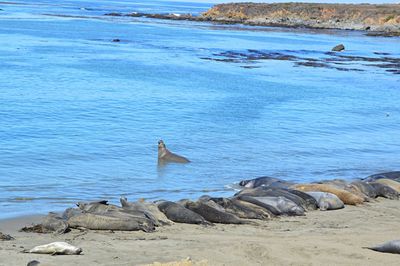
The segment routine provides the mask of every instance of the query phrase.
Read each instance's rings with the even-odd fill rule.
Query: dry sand
[[[260,221],[259,226],[249,225],[217,225],[210,228],[196,225],[176,224],[159,228],[153,233],[136,232],[84,231],[75,230],[63,235],[24,233],[16,231],[23,226],[38,221],[38,217],[28,217],[0,221],[0,232],[12,235],[16,239],[11,241],[0,241],[0,265],[25,265],[31,260],[39,260],[42,266],[59,265],[143,265],[158,262],[164,263],[177,261],[181,263],[166,265],[400,265],[400,255],[381,253],[361,248],[400,238],[400,201],[380,199],[375,202],[357,206],[346,206],[343,210],[329,211],[313,211],[302,217],[284,217],[266,221]],[[83,249],[83,255],[73,256],[56,256],[20,253],[21,250],[31,248],[37,245],[46,244],[55,241],[65,241]],[[187,261],[188,256],[193,261]]]

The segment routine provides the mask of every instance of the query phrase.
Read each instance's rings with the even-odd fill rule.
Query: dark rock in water
[[[371,182],[376,180],[379,179],[384,179],[382,178],[394,180],[398,182],[400,182],[400,171],[394,171],[392,172],[379,173],[377,174],[371,175],[363,179],[363,180],[367,182]]]
[[[28,262],[27,266],[36,266],[40,265],[40,262],[36,260],[31,260],[33,261]]]
[[[332,51],[339,52],[345,50],[345,48],[343,44],[338,44],[340,45],[336,45],[336,46],[332,48]]]
[[[391,240],[393,241],[389,241],[377,246],[373,247],[363,247],[365,248],[380,252],[398,254],[400,254],[400,240]]]
[[[195,224],[199,224],[210,225],[210,222],[206,221],[202,216],[192,211],[177,203],[169,201],[163,201],[157,204],[160,211],[164,213],[167,217],[169,219],[174,222],[181,223]]]
[[[120,42],[122,40],[118,39],[113,39],[112,42]]]
[[[384,197],[390,199],[399,199],[399,194],[397,191],[390,187],[386,185],[380,183],[374,182],[369,182],[370,185],[374,188],[377,195],[378,196]]]
[[[199,201],[197,202],[188,202],[186,203],[186,207],[192,211],[197,213],[206,219],[207,221],[215,223],[232,224],[242,224],[247,222],[243,221],[236,216],[232,214],[228,213],[223,210],[215,208],[206,202],[203,202]]]
[[[11,236],[7,234],[2,234],[4,233],[0,232],[0,240],[5,241],[6,241],[14,240],[15,239]]]

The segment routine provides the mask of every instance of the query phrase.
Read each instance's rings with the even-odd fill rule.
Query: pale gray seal
[[[169,201],[162,201],[157,204],[157,205],[160,211],[164,213],[167,217],[169,219],[175,222],[180,223],[196,224],[211,225],[211,223],[207,221],[200,215],[192,211],[177,203]]]
[[[82,251],[82,249],[69,244],[65,242],[53,242],[48,244],[37,246],[29,250],[25,250],[22,252],[29,253],[45,254],[58,255],[79,255]]]
[[[169,162],[180,163],[189,163],[190,161],[186,158],[182,156],[175,154],[171,152],[167,149],[165,143],[162,141],[164,140],[159,140],[158,143],[158,163],[160,164],[164,164]]]
[[[389,253],[400,254],[400,240],[391,240],[393,241],[389,241],[377,246],[373,247],[363,247],[365,248],[380,252]]]
[[[308,191],[310,192],[305,192],[315,198],[318,203],[318,206],[321,211],[328,210],[335,210],[339,209],[344,208],[344,203],[334,194],[326,192],[314,191]]]
[[[203,217],[208,221],[213,223],[232,224],[243,224],[248,223],[247,221],[243,221],[233,214],[226,212],[220,205],[219,207],[209,203],[200,201],[194,202],[188,201],[185,206],[192,211],[196,212],[197,213]],[[216,204],[215,202],[212,203]]]

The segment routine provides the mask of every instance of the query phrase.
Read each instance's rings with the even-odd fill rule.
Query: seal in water
[[[334,194],[326,192],[314,191],[315,192],[309,191],[311,192],[305,192],[314,198],[318,202],[318,206],[321,211],[330,210],[335,210],[339,209],[344,208],[344,203]]]
[[[71,245],[65,242],[51,242],[53,243],[37,246],[29,250],[25,250],[22,252],[27,253],[48,254],[55,255],[79,255],[82,251],[82,249]]]
[[[158,205],[159,210],[164,213],[167,217],[169,219],[173,221],[174,222],[181,223],[196,224],[211,225],[211,223],[207,221],[200,215],[192,211],[177,203],[169,201],[161,201]]]
[[[186,158],[182,156],[175,154],[171,152],[167,149],[165,143],[162,141],[164,140],[159,140],[158,143],[158,163],[160,164],[164,164],[169,162],[182,163],[189,163],[190,161]]]
[[[362,247],[368,249],[369,249],[380,252],[389,253],[400,254],[400,240],[391,240],[393,241],[389,241],[377,246],[373,247]]]

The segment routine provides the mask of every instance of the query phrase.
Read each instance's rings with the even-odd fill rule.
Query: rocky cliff
[[[241,23],[253,25],[270,25],[294,27],[324,28],[335,29],[369,30],[370,31],[400,33],[400,4],[384,4],[380,5],[364,4],[325,4],[303,3],[276,3],[272,4],[256,3],[230,3],[216,5],[200,16],[202,20],[206,20],[227,23]]]

